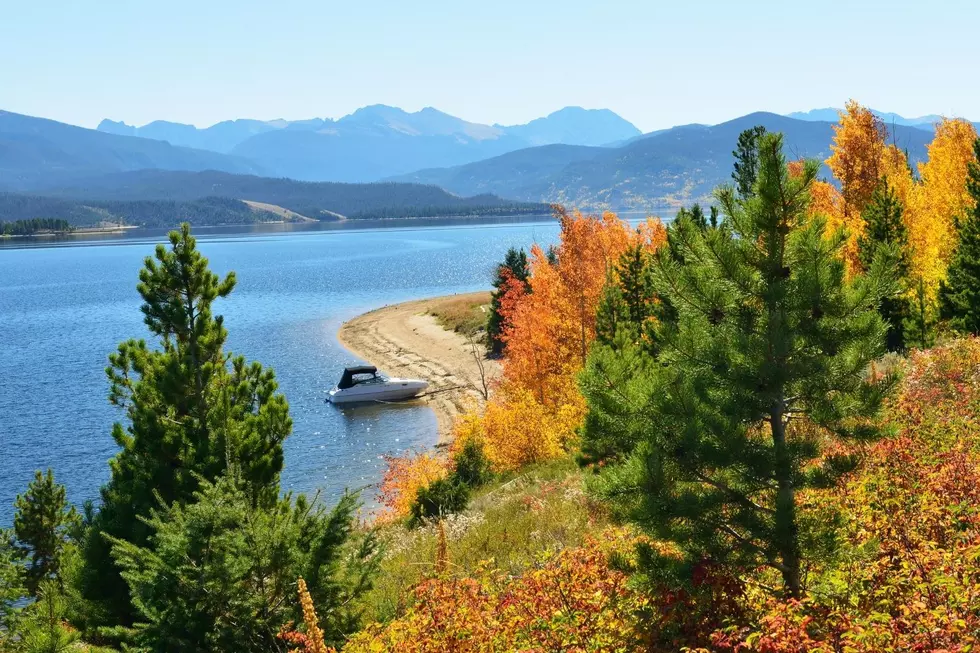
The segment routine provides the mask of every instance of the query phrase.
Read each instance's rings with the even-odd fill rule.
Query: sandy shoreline
[[[380,308],[361,315],[343,324],[338,333],[338,340],[347,350],[392,375],[424,379],[430,383],[427,397],[422,398],[435,412],[439,427],[439,444],[445,444],[450,440],[452,423],[456,416],[472,407],[481,405],[484,401],[479,366],[474,356],[473,346],[464,336],[444,329],[430,312],[441,303],[470,297],[477,299],[488,296],[487,291],[463,295],[455,295],[412,301]],[[483,345],[476,345],[488,380],[499,378],[500,366],[496,360],[486,360]]]

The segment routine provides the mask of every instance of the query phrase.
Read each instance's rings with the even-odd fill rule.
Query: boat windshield
[[[389,380],[384,376],[379,374],[375,374],[370,376],[355,376],[353,379],[353,385],[361,385],[382,384],[387,382]]]

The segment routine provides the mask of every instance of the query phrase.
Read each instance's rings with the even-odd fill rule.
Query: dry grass
[[[471,295],[443,300],[428,313],[437,319],[440,325],[445,329],[459,333],[469,338],[477,339],[485,329],[489,313],[490,293],[486,292],[475,297]]]

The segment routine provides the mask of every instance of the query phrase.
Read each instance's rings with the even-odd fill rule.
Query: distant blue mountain
[[[931,114],[913,118],[907,118],[892,112],[883,112],[872,109],[872,112],[881,118],[885,124],[889,126],[894,125],[914,127],[932,131],[935,124],[941,120],[942,116],[935,114]],[[832,108],[824,108],[820,109],[814,109],[804,112],[794,112],[786,115],[788,117],[801,120],[830,122],[834,123],[838,122],[840,109]]]
[[[585,109],[581,107],[566,107],[545,117],[536,119],[526,124],[507,127],[499,127],[509,134],[523,139],[531,145],[563,144],[570,145],[600,146],[627,140],[642,134],[640,130],[617,114],[607,109]]]
[[[171,143],[234,154],[250,159],[274,175],[310,181],[365,182],[426,168],[451,166],[469,163],[531,146],[548,144],[597,145],[626,140],[641,134],[637,128],[611,111],[567,107],[524,125],[487,125],[469,122],[429,107],[413,113],[385,105],[371,105],[336,120],[317,118],[299,121],[272,121],[238,120],[225,122],[203,129],[177,123],[158,121],[141,127],[105,120],[98,126],[100,131],[165,140]]]
[[[186,170],[193,171],[214,170],[243,174],[263,174],[262,167],[246,159],[215,152],[178,147],[166,142],[96,131],[53,121],[0,110],[0,189],[17,190],[31,187],[41,183],[57,183],[94,175],[152,168],[167,170]]]
[[[192,125],[163,121],[155,121],[141,127],[130,126],[123,122],[117,122],[106,119],[98,125],[97,130],[103,132],[163,141],[166,141],[173,145],[229,153],[240,143],[254,135],[286,127],[289,123],[285,121],[264,121],[243,119],[220,122],[205,129],[199,129]]]

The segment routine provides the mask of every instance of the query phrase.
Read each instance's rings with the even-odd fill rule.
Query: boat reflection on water
[[[402,411],[409,412],[418,410],[427,405],[423,399],[409,399],[390,403],[366,402],[350,403],[336,406],[338,412],[344,417],[345,421],[352,423],[359,422],[377,421],[384,415],[389,415]]]

